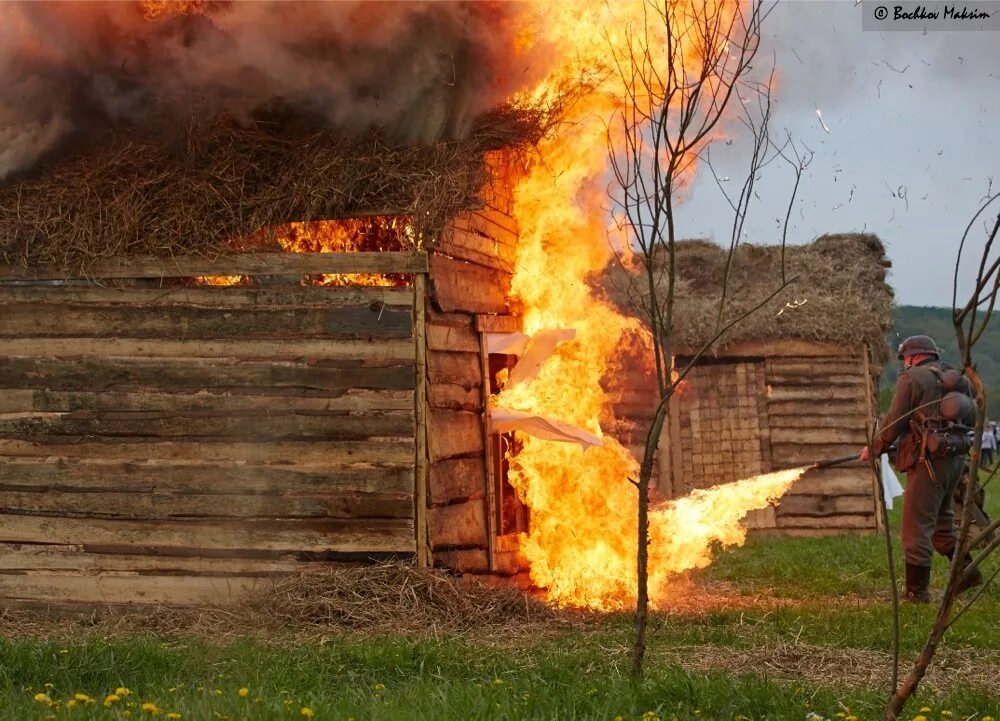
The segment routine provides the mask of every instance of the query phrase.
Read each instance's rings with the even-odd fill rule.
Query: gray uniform
[[[965,462],[965,454],[933,459],[921,457],[922,439],[915,422],[921,414],[937,415],[937,403],[943,395],[939,378],[931,369],[945,370],[952,367],[938,360],[927,360],[903,371],[898,378],[892,403],[874,443],[873,452],[877,457],[899,438],[896,456],[897,467],[908,473],[904,497],[901,535],[906,563],[915,566],[930,567],[934,550],[949,557],[954,550],[957,539],[952,497],[963,473]],[[972,389],[967,379],[962,377],[956,390],[972,396]]]

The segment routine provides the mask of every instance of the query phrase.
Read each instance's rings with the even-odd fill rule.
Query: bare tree
[[[953,296],[953,322],[958,342],[964,374],[970,381],[975,391],[978,414],[973,446],[968,464],[960,526],[948,581],[927,638],[910,671],[898,686],[894,683],[893,691],[885,711],[886,721],[896,721],[905,704],[916,690],[946,633],[969,609],[1000,573],[1000,568],[993,572],[967,601],[958,608],[959,588],[966,574],[974,572],[1000,545],[1000,520],[995,520],[976,535],[971,534],[975,495],[979,479],[981,440],[986,418],[986,403],[984,386],[975,366],[974,351],[988,325],[1000,291],[1000,257],[993,248],[1000,229],[1000,212],[992,224],[984,227],[985,239],[973,290],[967,302],[958,308],[958,273],[969,234],[979,219],[1000,196],[996,194],[988,198],[969,223],[962,237],[956,260]],[[994,478],[995,471],[983,485]],[[969,564],[966,559],[975,554]]]
[[[637,601],[633,655],[633,675],[642,675],[649,601],[648,587],[649,497],[654,455],[671,400],[678,386],[700,357],[732,327],[773,299],[792,281],[783,270],[774,292],[749,311],[727,321],[725,312],[729,272],[761,169],[777,158],[782,158],[796,170],[792,201],[811,153],[799,152],[790,139],[778,147],[767,132],[771,114],[770,79],[754,80],[753,64],[760,47],[762,25],[774,5],[760,2],[693,4],[647,1],[642,19],[624,28],[625,43],[611,46],[613,67],[625,87],[625,102],[608,127],[609,154],[614,177],[610,192],[614,207],[642,266],[638,309],[651,334],[659,403],[647,435],[638,479],[632,481],[638,489],[637,532]],[[699,158],[712,168],[709,149],[718,132],[717,125],[730,114],[740,119],[751,145],[748,173],[737,195],[724,194],[733,212],[728,262],[723,279],[714,335],[682,368],[674,367],[674,329],[677,229],[674,219],[679,192]]]

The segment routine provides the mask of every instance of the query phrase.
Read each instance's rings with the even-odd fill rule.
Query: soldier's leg
[[[938,490],[925,464],[921,462],[907,473],[907,484],[904,492],[901,531],[901,537],[905,561],[907,565],[930,568],[933,556],[932,534],[935,528],[941,506]]]
[[[954,457],[935,460],[933,465],[937,482],[935,490],[935,496],[938,500],[938,510],[932,538],[934,549],[943,556],[951,557],[957,541],[957,530],[954,511],[954,493],[961,480],[965,467],[965,457]]]

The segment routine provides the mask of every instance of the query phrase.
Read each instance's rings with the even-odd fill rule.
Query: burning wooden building
[[[466,140],[427,146],[394,147],[378,137],[217,125],[192,130],[184,151],[128,137],[96,152],[78,154],[0,189],[0,419],[0,599],[37,604],[205,603],[232,600],[273,576],[316,566],[396,557],[464,572],[511,574],[521,571],[500,510],[512,496],[500,483],[499,440],[489,438],[483,421],[491,367],[508,361],[487,353],[484,333],[518,331],[520,322],[508,299],[517,236],[503,149],[530,139],[538,120],[515,114],[482,122]],[[520,511],[508,507],[509,525]]]
[[[716,335],[716,329],[748,312],[781,286],[783,278],[794,280],[771,301],[726,332],[707,352],[684,380],[659,441],[654,483],[661,497],[678,497],[689,491],[759,474],[855,453],[866,441],[877,413],[878,378],[887,356],[885,335],[891,323],[893,293],[884,280],[889,264],[882,243],[872,234],[825,235],[805,246],[773,247],[739,246],[727,271],[727,250],[706,241],[686,241],[676,244],[677,288],[675,311],[675,354],[680,367]],[[881,494],[866,466],[857,465],[810,471],[788,491],[777,507],[754,511],[748,522],[754,528],[799,535],[868,532],[879,528]],[[655,378],[635,356],[609,384],[619,396],[615,415],[627,420],[620,435],[637,453],[652,418]],[[640,308],[645,287],[619,268],[606,277],[609,292],[623,308]],[[727,300],[723,315],[718,312],[724,282]]]

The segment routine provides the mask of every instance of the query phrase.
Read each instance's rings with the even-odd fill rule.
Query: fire
[[[170,17],[185,14],[203,14],[208,10],[211,3],[219,4],[219,0],[142,0],[142,12],[145,19],[154,20],[163,17]]]
[[[525,331],[529,334],[545,328],[575,328],[576,341],[560,345],[535,379],[501,392],[496,401],[507,408],[538,413],[573,424],[603,438],[605,445],[584,451],[577,445],[522,436],[523,448],[511,461],[510,479],[531,510],[530,531],[521,548],[530,563],[532,579],[559,603],[607,609],[630,607],[636,597],[636,489],[628,480],[638,478],[638,463],[625,448],[602,432],[601,422],[610,425],[609,400],[600,385],[626,332],[646,332],[636,323],[591,297],[586,277],[603,268],[612,257],[610,237],[625,247],[628,239],[614,238],[607,226],[607,121],[629,95],[616,71],[593,73],[609,55],[609,43],[626,55],[626,26],[641,35],[645,22],[650,37],[661,37],[664,31],[639,0],[609,4],[595,0],[588,3],[541,3],[538,9],[545,17],[522,41],[550,46],[559,61],[545,81],[527,94],[535,101],[584,76],[594,83],[594,90],[574,104],[562,133],[544,140],[539,150],[542,161],[531,166],[516,187],[514,213],[522,229],[513,292],[523,302]],[[654,604],[667,598],[672,575],[709,564],[713,544],[740,544],[746,535],[739,522],[751,509],[762,508],[782,495],[801,474],[801,469],[771,474],[697,492],[651,509],[650,583]],[[691,47],[686,62],[697,63],[698,47]],[[688,0],[671,0],[670,7],[683,6]]]
[[[263,229],[250,238],[234,240],[232,246],[259,250],[271,249],[291,253],[365,252],[395,251],[418,247],[419,243],[410,220],[403,216],[369,216],[361,218],[289,223],[276,227]],[[373,273],[345,273],[341,274],[323,274],[305,279],[310,285],[339,286],[356,285],[390,287],[410,284],[409,276],[388,275]],[[201,277],[199,283],[216,286],[230,286],[253,283],[252,278],[237,275]]]

